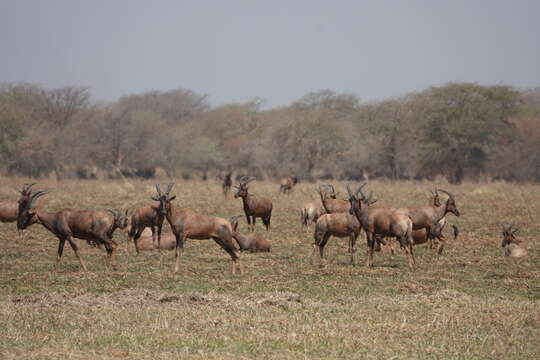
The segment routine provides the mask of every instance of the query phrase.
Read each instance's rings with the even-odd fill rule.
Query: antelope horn
[[[35,193],[31,196],[29,201],[28,208],[32,208],[33,202],[38,198],[48,193],[50,191],[46,190],[42,190]]]
[[[120,217],[118,216],[119,214],[117,209],[107,209],[107,212],[111,214],[112,215],[114,215],[112,216],[116,218]]]
[[[448,195],[449,197],[450,198],[454,200],[455,199],[453,194],[445,190],[441,189],[436,189],[436,191],[440,191]]]
[[[19,193],[24,194],[30,190],[32,186],[36,184],[37,183],[31,183],[29,184],[24,184],[23,187],[22,191]]]
[[[159,184],[155,184],[156,190],[160,198],[162,195]]]
[[[366,184],[367,186],[367,182],[366,182],[361,185],[359,187],[356,192],[356,194],[357,196],[359,192],[360,193],[362,194],[362,189]]]
[[[347,182],[346,187],[347,191],[350,199],[351,198],[353,197],[353,194],[348,183]]]
[[[170,190],[171,192],[173,185],[174,187],[174,182],[170,182],[167,187],[167,189],[165,194],[167,197],[170,193]]]

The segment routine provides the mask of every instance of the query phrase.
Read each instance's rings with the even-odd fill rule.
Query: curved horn
[[[353,194],[348,183],[347,182],[346,187],[348,194],[349,198],[352,198],[353,196]]]
[[[155,185],[157,193],[158,193],[159,197],[163,196],[162,195],[159,184],[156,183]]]
[[[113,214],[113,217],[117,218],[119,217],[119,213],[117,209],[107,209],[107,212],[111,214],[112,216]]]
[[[31,195],[28,205],[28,208],[32,208],[34,200],[35,200],[40,197],[48,193],[50,191],[46,190],[41,190]]]
[[[367,186],[367,182],[366,182],[362,184],[361,184],[358,189],[357,188],[356,195],[358,195],[359,193],[364,194],[362,193],[362,189],[366,184]]]
[[[167,189],[165,193],[166,197],[167,196],[170,194],[170,190],[171,192],[173,185],[174,187],[174,182],[170,182],[167,187]]]
[[[436,189],[436,191],[440,191],[448,195],[449,197],[450,198],[454,200],[455,199],[453,194],[445,190],[441,189]]]
[[[25,194],[31,189],[31,187],[35,185],[37,183],[32,183],[28,184],[24,184],[23,187],[22,191],[19,192],[24,195]]]

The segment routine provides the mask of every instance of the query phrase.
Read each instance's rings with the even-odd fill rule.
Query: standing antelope
[[[351,256],[350,260],[352,265],[355,261],[356,245],[356,240],[361,231],[361,225],[357,217],[353,214],[349,214],[349,212],[341,213],[329,213],[327,212],[319,217],[315,225],[314,240],[314,256],[318,246],[319,252],[319,259],[321,262],[324,258],[324,248],[332,235],[339,238],[349,237],[349,252]],[[324,197],[324,192],[320,189],[318,189],[323,205],[325,204]]]
[[[229,173],[226,173],[223,179],[222,188],[223,194],[226,196],[230,190],[230,189],[232,185],[232,180],[231,175],[232,177],[232,172],[227,172]]]
[[[326,212],[322,203],[321,199],[318,199],[311,202],[305,204],[301,209],[301,222],[302,226],[307,227],[311,223],[315,223],[320,216]],[[336,197],[335,193],[331,193],[324,196],[326,196],[335,199]]]
[[[237,242],[239,246],[240,251],[259,252],[270,252],[271,248],[269,241],[260,237],[260,236],[254,233],[243,233],[238,231],[238,224],[240,216],[234,216],[230,218],[230,222],[233,230],[232,235]]]
[[[144,229],[147,227],[151,228],[154,248],[161,249],[160,245],[162,228],[166,213],[164,205],[165,205],[165,199],[169,196],[173,183],[170,183],[164,193],[162,193],[158,184],[155,185],[158,196],[153,196],[152,199],[160,204],[158,206],[152,205],[137,209],[132,215],[130,224],[131,228],[128,237],[133,240],[137,255],[139,252],[138,241]],[[157,229],[157,237],[156,234],[156,227]]]
[[[248,184],[255,179],[252,178],[242,177],[239,182],[239,186],[235,186],[237,191],[234,197],[236,198],[241,197],[243,202],[243,207],[248,225],[248,230],[254,231],[255,227],[255,222],[257,217],[261,218],[263,223],[265,226],[267,231],[269,230],[272,212],[272,201],[269,199],[261,197],[248,193]]]
[[[435,189],[448,195],[448,199],[443,203],[439,203],[439,205],[422,206],[417,208],[408,207],[396,209],[397,211],[410,217],[413,222],[413,229],[416,230],[425,228],[430,246],[432,248],[432,241],[434,237],[434,231],[432,231],[437,225],[448,213],[452,213],[456,216],[460,216],[460,213],[457,207],[454,195],[447,191],[440,189]],[[442,253],[444,247],[445,237],[438,237],[441,241],[437,250],[438,254]],[[433,201],[437,201],[437,197],[436,199]]]
[[[240,261],[240,254],[234,244],[232,236],[233,230],[230,222],[222,218],[202,215],[190,209],[173,206],[171,202],[177,197],[168,195],[164,198],[166,214],[166,218],[170,225],[176,239],[175,267],[174,272],[178,271],[180,258],[183,252],[184,243],[188,238],[201,240],[212,239],[226,251],[231,256],[231,271],[234,275],[238,266],[241,274],[243,270]]]
[[[336,193],[334,187],[331,185],[322,185],[325,190],[321,196],[321,201],[326,212],[327,213],[347,213],[350,209],[350,205],[349,201],[336,199]],[[334,195],[329,197],[328,194]],[[319,193],[321,193],[319,189]]]
[[[127,215],[116,210],[109,210],[110,214],[102,211],[87,211],[72,209],[64,209],[54,213],[49,212],[34,208],[33,204],[36,199],[46,194],[48,191],[38,191],[30,197],[29,201],[20,207],[17,222],[18,229],[22,230],[34,223],[39,223],[59,238],[58,255],[56,260],[55,269],[57,270],[60,263],[64,247],[66,241],[70,244],[83,270],[87,270],[74,238],[86,240],[90,244],[96,246],[104,246],[107,253],[106,262],[107,267],[116,268],[114,257],[114,251],[117,247],[116,243],[112,240],[113,234],[116,228],[125,228],[127,225]]]
[[[359,187],[356,193],[352,193],[348,185],[347,188],[351,207],[349,213],[355,215],[365,231],[367,240],[368,250],[367,266],[373,266],[373,254],[377,235],[384,237],[393,237],[397,238],[400,244],[405,250],[408,256],[410,269],[414,268],[416,263],[413,251],[412,226],[412,221],[407,215],[390,208],[385,207],[369,206],[377,200],[372,200],[372,195],[366,197],[362,192],[362,187],[366,185],[364,184]]]
[[[281,195],[281,193],[289,195],[292,190],[292,189],[298,182],[298,178],[295,176],[291,177],[284,178],[280,180],[280,185],[279,192]]]
[[[501,245],[505,251],[505,256],[515,257],[518,258],[522,257],[526,257],[528,254],[527,250],[523,242],[515,237],[515,235],[518,230],[517,227],[515,230],[512,226],[506,227],[503,226],[503,232],[502,230],[503,240]]]

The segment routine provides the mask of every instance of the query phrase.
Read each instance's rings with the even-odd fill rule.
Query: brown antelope
[[[240,251],[257,252],[270,252],[271,248],[269,241],[260,237],[260,236],[254,233],[243,233],[238,231],[238,225],[240,216],[234,216],[230,218],[230,222],[233,230],[232,235],[237,242],[239,246]]]
[[[323,205],[321,200],[319,199],[310,202],[305,204],[301,209],[301,222],[302,226],[307,227],[310,223],[315,223],[320,216],[326,212]],[[337,198],[336,197],[335,193],[330,193],[332,194],[325,195],[333,199]]]
[[[356,193],[352,193],[348,185],[347,190],[349,194],[349,199],[351,207],[349,213],[355,215],[362,226],[366,233],[368,248],[368,256],[366,266],[373,266],[373,254],[377,235],[383,237],[393,237],[397,238],[400,244],[405,250],[409,259],[409,266],[412,270],[416,264],[413,251],[412,226],[412,221],[407,215],[390,208],[379,206],[370,206],[377,200],[373,200],[371,195],[367,198],[362,192],[362,187],[366,185],[364,184],[359,187]]]
[[[448,213],[452,213],[456,216],[460,216],[460,213],[457,207],[454,195],[447,191],[440,189],[436,190],[448,194],[448,199],[443,203],[438,203],[441,204],[437,206],[435,205],[425,206],[414,208],[409,207],[396,209],[397,211],[410,217],[413,222],[413,229],[416,230],[425,228],[428,238],[431,243],[434,237],[434,228]],[[437,253],[441,254],[444,247],[445,238],[441,236]]]
[[[158,206],[152,205],[137,209],[131,216],[130,227],[130,231],[128,234],[129,239],[133,240],[137,255],[139,253],[138,240],[145,228],[148,227],[152,230],[152,236],[155,248],[160,249],[161,236],[162,228],[166,213],[164,205],[165,205],[165,199],[169,196],[173,183],[170,183],[164,193],[162,193],[158,184],[155,185],[158,196],[153,196],[152,199],[160,204]]]
[[[16,222],[20,204],[28,202],[31,195],[31,187],[36,184],[34,183],[30,184],[24,184],[22,189],[20,192],[21,195],[18,202],[4,202],[0,203],[0,222]],[[19,237],[21,237],[23,233],[22,231],[19,231]]]
[[[298,178],[295,176],[291,177],[284,178],[280,180],[280,184],[279,193],[281,194],[285,194],[289,195],[293,188],[298,182]]]
[[[155,246],[151,232],[147,227],[143,232],[138,242],[138,246],[140,251],[147,251],[156,250]],[[167,233],[162,235],[161,239],[160,248],[162,250],[174,250],[176,246],[176,239],[173,233]]]
[[[326,213],[320,216],[316,222],[314,236],[314,257],[318,246],[319,252],[319,259],[321,262],[324,258],[324,248],[331,236],[340,238],[349,237],[349,252],[351,256],[350,260],[352,265],[355,261],[356,245],[356,240],[360,233],[362,228],[358,219],[354,214],[344,213],[329,213],[327,210]],[[323,204],[324,204],[324,192],[319,189],[319,193]]]
[[[227,172],[229,173],[226,173],[223,179],[222,188],[223,194],[226,196],[230,190],[230,189],[232,185],[232,180],[231,175],[232,177],[232,172]]]
[[[323,188],[326,190],[322,192],[324,196],[321,195],[321,201],[326,212],[327,213],[347,213],[350,209],[350,205],[349,201],[336,199],[336,193],[334,187],[331,185],[323,185]],[[317,191],[321,193],[320,186]],[[334,195],[329,197],[328,194]]]
[[[242,177],[239,182],[239,186],[235,186],[237,191],[234,197],[236,198],[241,197],[242,199],[244,212],[248,223],[248,230],[254,231],[255,227],[255,222],[257,217],[261,218],[263,223],[265,226],[267,231],[269,231],[272,212],[272,201],[269,199],[261,197],[248,193],[248,184],[255,179],[252,178]]]
[[[233,231],[230,222],[222,218],[202,215],[190,209],[173,206],[172,202],[177,196],[170,197],[167,195],[165,202],[166,218],[170,225],[176,240],[176,259],[174,273],[178,271],[180,258],[183,252],[183,247],[186,239],[196,239],[201,240],[212,239],[226,251],[231,256],[231,272],[235,274],[237,266],[242,274],[242,267],[240,261],[240,254],[234,244],[232,236]]]
[[[55,269],[57,270],[60,263],[64,247],[66,241],[70,244],[83,270],[87,270],[74,238],[86,240],[90,244],[94,246],[103,246],[107,252],[106,263],[107,267],[116,268],[114,257],[114,251],[117,247],[116,243],[112,240],[113,234],[116,228],[123,228],[127,226],[127,215],[116,210],[109,210],[110,214],[102,211],[87,211],[72,209],[64,209],[53,213],[34,208],[33,204],[36,199],[46,194],[46,191],[38,191],[30,197],[28,203],[22,205],[19,211],[17,222],[17,227],[22,230],[34,223],[39,223],[59,238],[58,255],[56,260]]]
[[[527,249],[523,241],[516,238],[515,235],[518,232],[518,228],[514,229],[512,226],[504,227],[503,225],[503,232],[502,230],[503,240],[501,245],[505,251],[505,256],[516,257],[516,258],[525,257],[528,255]]]

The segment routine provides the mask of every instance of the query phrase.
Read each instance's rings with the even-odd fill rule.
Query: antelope
[[[248,223],[248,230],[254,231],[256,218],[260,217],[268,232],[270,225],[272,210],[272,201],[269,199],[261,197],[248,193],[248,184],[255,179],[242,176],[239,183],[239,186],[234,186],[237,190],[234,196],[235,199],[241,197],[242,199],[244,212]]]
[[[174,183],[170,183],[163,194],[158,184],[155,185],[158,196],[153,196],[152,200],[159,202],[159,206],[152,205],[144,207],[138,209],[131,215],[130,230],[128,237],[133,240],[137,255],[139,253],[138,240],[145,228],[147,227],[151,228],[154,247],[160,249],[161,236],[162,228],[166,213],[164,206],[166,197],[167,198]],[[156,234],[156,227],[157,229],[157,237]],[[156,244],[156,239],[157,241],[157,247]]]
[[[218,217],[206,216],[198,213],[190,209],[173,206],[172,202],[176,197],[167,195],[164,200],[167,221],[168,221],[175,236],[176,241],[175,248],[175,264],[174,273],[178,271],[180,258],[183,252],[183,245],[187,238],[201,240],[212,239],[226,251],[231,256],[231,273],[235,274],[237,266],[242,274],[243,270],[240,261],[240,254],[234,244],[232,236],[233,228],[228,220]]]
[[[238,223],[240,216],[234,216],[230,218],[230,222],[233,230],[232,235],[238,244],[240,251],[259,252],[270,252],[271,248],[269,241],[260,237],[260,236],[253,233],[242,233],[238,231]]]
[[[329,213],[345,213],[349,212],[350,208],[350,203],[346,200],[342,200],[336,199],[336,193],[334,187],[331,185],[322,185],[326,190],[321,197],[321,201],[326,212]],[[326,193],[332,194],[334,197],[328,197]],[[320,194],[320,190],[319,191]]]
[[[456,216],[460,216],[460,213],[457,207],[454,195],[447,191],[440,189],[436,189],[436,191],[440,191],[448,195],[448,199],[443,203],[439,203],[439,205],[424,206],[416,208],[407,207],[397,209],[398,212],[409,216],[413,223],[413,230],[416,230],[425,228],[430,246],[432,248],[432,241],[435,236],[432,230],[448,213],[452,213]],[[440,241],[437,251],[439,255],[443,252],[445,237],[439,237]]]
[[[519,229],[514,229],[511,225],[508,227],[503,227],[502,236],[503,234],[503,240],[501,245],[505,251],[505,256],[516,257],[516,258],[525,257],[528,255],[527,249],[525,245],[522,240],[517,239],[515,236]]]
[[[372,198],[372,194],[367,198],[362,192],[362,187],[366,185],[365,183],[358,188],[355,194],[352,192],[347,184],[347,189],[349,196],[350,207],[349,214],[354,214],[366,232],[367,243],[368,247],[368,257],[366,263],[367,266],[373,266],[373,254],[377,235],[384,237],[393,237],[397,238],[401,246],[404,247],[409,259],[409,266],[412,270],[416,263],[413,251],[412,226],[412,221],[407,215],[390,208],[379,206],[369,206],[377,202]]]
[[[36,184],[34,183],[30,184],[24,184],[22,189],[20,192],[21,195],[18,202],[4,202],[0,203],[0,222],[16,222],[20,204],[28,202],[31,195],[31,187]],[[19,231],[19,237],[23,236],[22,235],[22,231]]]
[[[222,188],[223,194],[226,196],[228,193],[232,185],[232,180],[231,175],[232,177],[232,172],[227,172],[229,173],[226,173],[223,179]]]
[[[289,195],[292,190],[292,189],[298,182],[298,178],[295,176],[291,177],[284,178],[280,180],[280,185],[279,192],[281,195],[281,193]]]
[[[321,200],[318,199],[311,202],[307,203],[302,207],[300,212],[301,214],[301,222],[302,226],[307,227],[311,223],[315,223],[320,216],[325,213],[325,210]],[[333,199],[337,199],[335,193],[330,194],[326,195]]]
[[[318,246],[319,252],[319,259],[321,262],[324,258],[324,248],[331,236],[340,238],[349,237],[349,252],[351,256],[350,260],[353,265],[355,261],[356,245],[356,240],[362,229],[361,225],[357,217],[349,212],[343,213],[329,213],[327,210],[327,213],[320,216],[317,221],[315,227],[313,248],[314,252],[313,256],[315,256]],[[324,192],[320,189],[318,189],[324,207]]]
[[[149,229],[147,227],[143,232],[138,242],[138,246],[140,251],[148,251],[156,249],[154,244],[152,235]],[[168,233],[161,236],[160,250],[174,250],[176,246],[176,239],[173,233]]]
[[[17,228],[23,230],[35,222],[39,223],[56,236],[59,240],[58,253],[55,265],[55,270],[57,270],[60,263],[64,247],[66,241],[70,244],[83,270],[87,271],[86,265],[79,253],[78,247],[73,238],[86,240],[90,245],[104,247],[107,253],[106,264],[108,268],[116,269],[114,257],[114,251],[118,246],[112,239],[115,229],[120,228],[125,228],[127,225],[127,214],[121,212],[117,210],[109,210],[109,212],[99,211],[87,211],[72,209],[63,209],[57,212],[49,212],[42,210],[33,208],[34,201],[48,192],[44,190],[32,194],[28,202],[20,206],[17,221]]]

